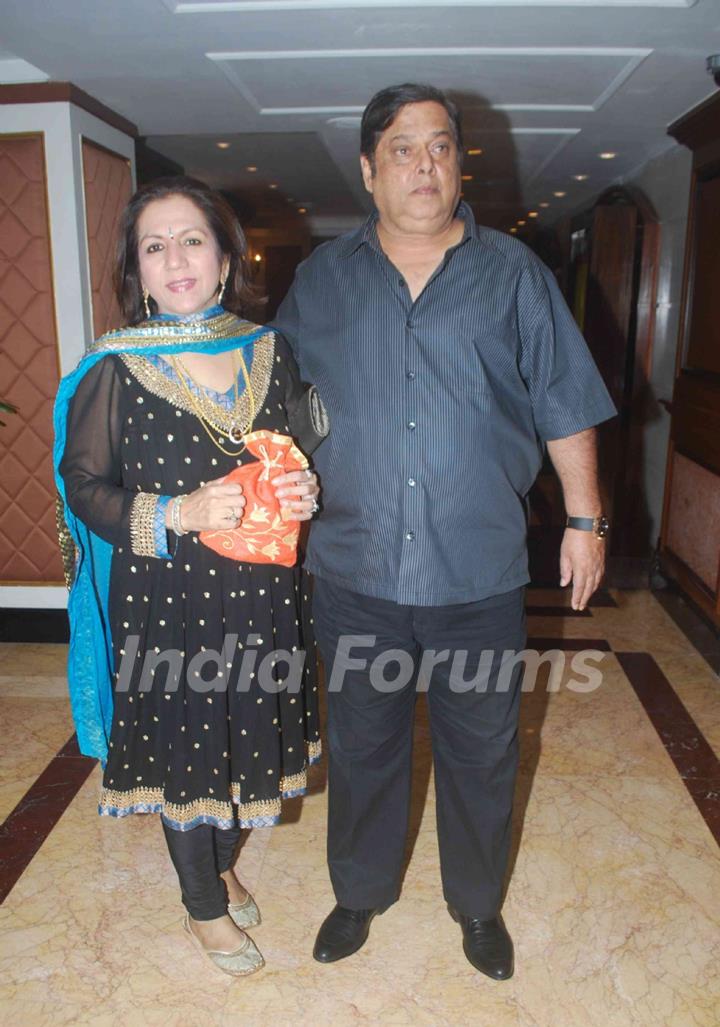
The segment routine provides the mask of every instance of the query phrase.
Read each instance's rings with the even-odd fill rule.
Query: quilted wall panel
[[[130,165],[127,159],[98,146],[85,138],[82,147],[85,202],[92,299],[94,333],[96,337],[111,329],[121,326],[120,312],[112,289],[112,274],[119,218],[132,192],[132,182]]]
[[[16,405],[18,413],[1,416],[7,425],[0,428],[0,583],[60,584],[64,581],[55,525],[55,491],[52,472],[52,407],[59,380],[43,139],[41,133],[22,137],[0,136],[0,397]]]
[[[720,476],[676,452],[673,457],[672,486],[669,515],[667,545],[704,583],[711,593],[715,595],[720,563]]]

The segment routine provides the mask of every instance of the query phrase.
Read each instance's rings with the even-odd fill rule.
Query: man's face
[[[401,108],[392,124],[381,135],[375,151],[374,170],[366,157],[361,155],[361,166],[365,187],[372,194],[383,226],[402,234],[423,234],[444,228],[452,217],[458,202],[461,183],[457,147],[447,111],[437,102],[411,103]]]

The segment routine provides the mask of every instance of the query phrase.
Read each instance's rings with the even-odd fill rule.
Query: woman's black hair
[[[200,181],[186,176],[161,177],[144,185],[132,196],[121,217],[113,277],[114,288],[126,325],[136,325],[146,318],[139,267],[137,227],[140,214],[153,201],[173,196],[183,196],[190,200],[204,216],[223,257],[229,258],[229,266],[222,302],[224,308],[242,316],[248,305],[257,300],[254,288],[250,283],[246,240],[239,222],[228,201],[219,193]],[[149,299],[151,311],[156,312],[154,301]]]

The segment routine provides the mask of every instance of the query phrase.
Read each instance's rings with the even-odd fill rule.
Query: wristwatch
[[[606,516],[601,516],[595,518],[587,517],[574,517],[568,516],[566,522],[566,527],[583,531],[592,531],[597,539],[605,539],[609,533],[609,522]]]

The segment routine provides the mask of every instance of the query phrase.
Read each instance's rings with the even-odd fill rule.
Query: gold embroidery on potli
[[[181,382],[173,381],[147,358],[131,354],[121,354],[121,359],[134,377],[147,391],[176,407],[197,417],[196,412]],[[249,375],[256,408],[260,408],[264,404],[270,384],[275,350],[273,333],[267,333],[255,341],[252,365]],[[238,421],[247,422],[252,414],[250,398],[247,388],[241,396],[238,409],[228,409],[213,402],[213,420],[227,435]]]
[[[159,496],[155,494],[140,492],[133,500],[130,515],[130,536],[132,552],[137,556],[150,557],[157,557],[154,529],[154,524],[157,504]]]

